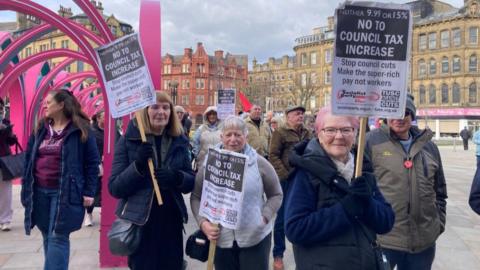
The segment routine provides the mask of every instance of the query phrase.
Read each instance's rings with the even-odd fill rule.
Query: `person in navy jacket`
[[[315,126],[318,137],[297,145],[289,158],[289,162],[294,166],[295,170],[290,176],[291,188],[287,195],[285,214],[285,230],[287,238],[292,242],[297,270],[316,269],[353,269],[364,270],[377,269],[375,255],[372,247],[377,235],[389,232],[394,225],[394,213],[391,207],[385,200],[378,188],[369,162],[365,159],[363,172],[360,177],[354,177],[355,158],[351,151],[359,124],[357,117],[333,116],[329,108],[322,108],[318,113]]]
[[[187,223],[187,211],[182,195],[191,192],[194,186],[194,175],[188,150],[189,142],[175,113],[171,98],[164,92],[156,92],[156,103],[142,110],[140,120],[145,128],[148,142],[142,143],[137,121],[131,120],[125,133],[116,144],[111,176],[109,180],[109,191],[116,198],[120,199],[117,206],[116,216],[129,221],[142,227],[142,237],[138,249],[128,257],[128,264],[131,269],[145,269],[180,270],[183,266],[183,223]],[[155,177],[159,185],[163,201],[161,207],[156,201],[147,161],[149,157],[153,159],[155,170]]]
[[[32,228],[36,226],[42,233],[45,258],[44,269],[68,269],[70,241],[69,237],[70,233],[81,228],[86,206],[92,205],[95,194],[99,169],[99,156],[94,136],[89,128],[89,120],[75,97],[67,90],[54,90],[47,95],[44,101],[45,117],[39,121],[34,133],[30,136],[25,158],[25,168],[22,180],[21,201],[25,209],[25,218],[24,222],[26,234],[30,234]]]

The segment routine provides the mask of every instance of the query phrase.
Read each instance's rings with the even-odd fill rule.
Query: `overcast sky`
[[[195,49],[197,42],[203,42],[208,54],[213,55],[214,51],[218,49],[235,54],[248,54],[250,64],[254,56],[260,62],[265,62],[270,57],[280,57],[287,54],[294,55],[293,46],[295,38],[311,34],[313,28],[326,25],[328,16],[333,16],[335,7],[342,1],[338,0],[240,0],[236,1],[214,0],[167,0],[161,1],[162,15],[162,54],[183,54],[183,49],[189,47]],[[107,15],[113,14],[119,19],[130,24],[137,30],[140,0],[106,0],[102,2]],[[64,6],[73,8],[75,14],[81,12],[71,0],[35,0],[39,3],[55,11],[59,8],[59,1]],[[0,21],[14,21],[16,14],[0,10]],[[457,8],[463,5],[464,0],[443,0]],[[405,0],[383,1],[379,2],[388,2],[405,3]]]

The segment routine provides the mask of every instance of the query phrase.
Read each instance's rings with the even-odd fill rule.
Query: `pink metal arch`
[[[91,71],[84,71],[86,72],[75,73],[67,75],[65,78],[55,83],[55,84],[52,88],[52,89],[56,89],[60,87],[69,82],[79,79],[91,78],[95,78],[97,77],[95,72]]]
[[[70,58],[66,58],[61,62],[54,67],[41,81],[37,88],[36,92],[40,92],[43,93],[48,87],[56,76],[67,66],[76,61],[76,59]]]
[[[115,38],[111,31],[108,28],[108,27],[103,19],[102,15],[98,13],[96,9],[89,0],[74,0],[74,1],[85,13],[90,19],[100,33],[100,35],[104,36],[108,42],[113,41]]]
[[[73,51],[64,49],[54,49],[56,50],[51,50],[36,54],[29,57],[20,61],[13,69],[9,69],[4,75],[3,79],[0,82],[0,88],[8,88],[13,81],[22,73],[30,67],[36,64],[52,58],[61,57],[69,57],[73,58],[89,63],[91,63],[89,59],[82,54],[78,52]]]

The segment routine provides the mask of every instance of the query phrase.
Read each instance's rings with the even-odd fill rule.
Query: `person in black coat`
[[[116,144],[111,176],[109,180],[109,191],[113,197],[120,199],[116,211],[116,216],[129,221],[142,227],[142,236],[139,248],[128,257],[128,264],[131,269],[147,269],[180,270],[183,266],[183,223],[187,223],[187,210],[182,195],[191,192],[194,186],[194,175],[188,150],[188,140],[184,134],[179,120],[175,114],[174,107],[170,98],[165,92],[156,92],[156,103],[142,110],[140,117],[144,127],[148,142],[142,143],[137,121],[135,120],[130,121],[125,135],[121,137]],[[149,158],[153,159],[155,170],[155,177],[160,187],[163,203],[159,205],[153,191],[153,186],[147,162]]]
[[[319,111],[315,126],[318,137],[297,145],[289,157],[289,161],[295,169],[289,178],[291,182],[285,205],[285,234],[292,243],[297,270],[318,269],[342,270],[347,269],[366,270],[377,269],[375,253],[372,247],[377,235],[389,232],[394,225],[394,213],[390,205],[383,197],[376,184],[376,180],[371,167],[366,159],[362,176],[354,177],[355,158],[351,152],[358,126],[358,119],[353,117],[333,116],[329,108],[324,108]]]

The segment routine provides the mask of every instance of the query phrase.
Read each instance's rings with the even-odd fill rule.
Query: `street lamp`
[[[177,103],[177,92],[178,82],[176,81],[172,81],[174,82],[170,82],[169,85],[170,90],[173,103],[175,106]]]

